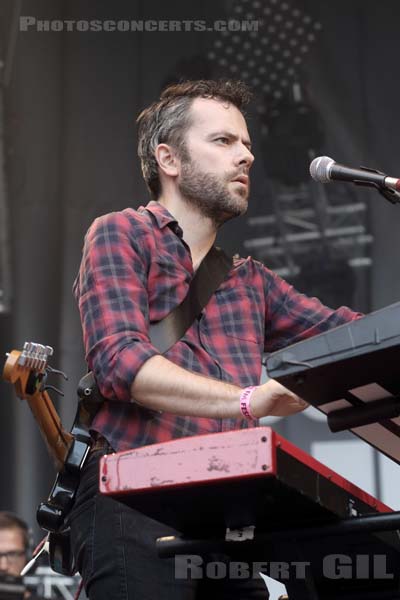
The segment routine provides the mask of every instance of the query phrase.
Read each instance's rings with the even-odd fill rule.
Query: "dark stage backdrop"
[[[69,373],[69,382],[64,385],[65,398],[56,402],[65,424],[70,425],[75,411],[75,385],[85,370],[78,313],[70,290],[79,265],[83,236],[93,218],[106,212],[148,202],[136,155],[134,120],[140,109],[157,97],[162,83],[175,73],[181,60],[204,55],[219,33],[61,33],[19,32],[9,86],[5,89],[6,113],[6,137],[5,141],[13,284],[11,313],[0,315],[0,353],[20,347],[26,339],[53,345],[55,352],[53,365]],[[400,5],[396,0],[361,0],[334,1],[308,0],[300,5],[322,23],[322,31],[306,65],[311,95],[323,118],[326,134],[324,153],[343,162],[375,166],[395,175],[400,173],[398,142],[400,138],[398,69]],[[46,497],[55,474],[28,407],[17,400],[10,388],[1,382],[0,423],[0,508],[13,509],[33,523],[37,502]],[[230,17],[229,5],[217,0],[199,3],[145,1],[93,2],[38,0],[22,2],[22,14],[48,19],[55,18],[209,19]],[[364,191],[361,196],[370,200],[371,228],[374,235],[371,297],[361,300],[372,308],[379,308],[400,298],[398,270],[400,212],[376,196]],[[258,138],[259,122],[254,114],[250,121],[257,155],[249,213],[255,215],[271,211],[266,192],[268,184]],[[280,431],[307,450],[311,439],[326,439],[326,426],[302,415],[278,423]],[[241,250],[241,242],[250,235],[245,221],[229,224],[219,240],[230,251]],[[347,433],[335,439],[348,439]]]

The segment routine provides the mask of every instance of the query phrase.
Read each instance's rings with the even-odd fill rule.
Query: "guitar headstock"
[[[9,353],[4,367],[3,376],[4,380],[13,384],[15,387],[17,395],[21,398],[26,398],[33,395],[36,390],[34,385],[32,388],[32,381],[39,382],[45,373],[49,358],[53,353],[53,348],[49,346],[45,346],[41,344],[32,342],[25,342],[22,351],[14,350]]]

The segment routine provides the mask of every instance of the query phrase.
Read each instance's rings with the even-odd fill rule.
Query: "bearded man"
[[[83,474],[71,520],[74,553],[90,599],[188,600],[212,597],[249,600],[268,597],[262,578],[187,581],[174,578],[174,560],[157,558],[155,538],[177,534],[173,529],[98,493],[98,463],[101,455],[182,437],[256,426],[259,418],[269,415],[287,416],[304,410],[306,403],[272,379],[260,386],[262,352],[270,352],[353,319],[358,316],[346,307],[332,310],[298,292],[262,264],[250,258],[236,258],[230,272],[182,338],[163,354],[151,343],[149,333],[149,324],[160,321],[184,300],[195,271],[213,245],[219,228],[228,220],[246,213],[250,188],[250,171],[254,158],[243,110],[249,99],[248,89],[239,81],[190,81],[167,87],[157,101],[140,113],[138,154],[152,201],[136,210],[129,208],[97,218],[86,235],[81,266],[74,288],[80,311],[87,360],[105,400],[92,424],[93,448]]]

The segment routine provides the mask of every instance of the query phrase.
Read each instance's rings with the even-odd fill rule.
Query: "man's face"
[[[185,135],[185,151],[181,156],[181,168],[177,183],[181,194],[188,203],[197,207],[202,214],[210,218],[218,225],[229,219],[244,213],[247,209],[250,188],[249,171],[254,159],[250,150],[251,144],[245,120],[240,111],[233,105],[219,100],[196,98],[191,107],[191,124]]]
[[[19,575],[26,562],[23,533],[19,529],[15,528],[8,529],[0,529],[0,572],[5,572],[11,575]]]

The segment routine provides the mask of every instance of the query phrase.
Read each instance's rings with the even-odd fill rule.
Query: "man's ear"
[[[172,176],[177,176],[179,173],[179,160],[175,151],[170,145],[162,143],[157,146],[155,150],[155,157],[160,168],[165,175]]]

